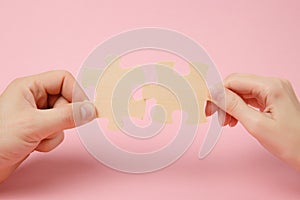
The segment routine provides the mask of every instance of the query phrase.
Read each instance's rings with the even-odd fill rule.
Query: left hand
[[[7,178],[20,164],[24,160],[34,151],[48,152],[55,148],[63,141],[64,137],[63,130],[75,127],[77,125],[81,125],[94,119],[96,115],[94,106],[91,102],[86,102],[87,98],[82,90],[78,86],[74,78],[69,72],[63,71],[53,71],[14,80],[6,89],[0,97],[0,182]],[[81,102],[73,103],[72,95],[74,88]],[[74,116],[78,116],[75,125]]]

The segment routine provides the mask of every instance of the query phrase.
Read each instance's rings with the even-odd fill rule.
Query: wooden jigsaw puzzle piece
[[[190,112],[186,110],[182,111],[188,113],[193,116],[188,117],[187,123],[191,124],[195,124],[199,123],[206,122],[205,109],[204,107],[206,102],[209,98],[209,93],[204,79],[200,73],[192,66],[196,65],[198,69],[200,69],[201,73],[205,75],[207,72],[208,67],[206,65],[199,63],[195,63],[189,65],[190,73],[182,77],[186,79],[186,80],[190,85],[197,99],[199,113],[197,112]],[[177,99],[175,94],[168,89],[160,85],[151,85],[143,87],[143,95],[144,99],[148,100],[148,99],[152,98],[156,99],[158,104],[162,105],[167,113],[166,123],[172,123],[172,113],[177,110],[181,110],[180,104]],[[169,77],[164,71],[160,70],[161,66],[157,66],[157,76],[161,79],[165,79]],[[171,61],[158,62],[159,65],[163,65],[172,69],[175,67],[175,63]],[[156,115],[153,120],[163,123],[162,118]],[[187,96],[186,98],[193,98],[192,96],[190,97]],[[160,80],[159,82],[164,81],[166,80]],[[180,88],[182,86],[176,85]],[[201,116],[195,116],[196,114]],[[185,100],[188,101],[188,99]]]
[[[118,126],[122,126],[122,120],[121,120],[124,116],[128,116],[128,110],[130,116],[133,117],[141,118],[144,116],[146,104],[144,100],[136,100],[131,97],[128,100],[123,98],[130,96],[126,93],[133,91],[137,85],[135,85],[138,80],[145,80],[143,70],[141,73],[137,73],[135,77],[122,82],[121,89],[118,89],[118,97],[113,97],[115,92],[115,88],[119,83],[122,78],[126,78],[126,74],[138,67],[127,68],[125,69],[120,67],[119,63],[121,59],[117,59],[108,66],[99,79],[96,89],[96,95],[95,104],[99,118],[108,118],[108,128],[112,130],[117,130]],[[114,113],[113,107],[113,106],[117,107],[116,112],[118,113]],[[117,106],[122,104],[126,103],[126,106]],[[117,118],[115,122],[114,114],[116,118]],[[114,105],[111,104],[114,103]]]
[[[103,73],[101,69],[93,68],[84,68],[82,80],[82,85],[85,87],[97,85],[96,86],[95,104],[99,118],[108,118],[108,127],[110,130],[114,130],[118,129],[118,125],[122,127],[122,118],[133,117],[142,119],[145,115],[146,110],[146,101],[150,99],[155,99],[157,103],[165,109],[166,113],[166,120],[161,116],[153,114],[153,120],[162,123],[172,123],[172,113],[177,110],[180,110],[180,104],[175,94],[165,87],[155,83],[142,86],[142,94],[143,98],[137,100],[130,96],[127,106],[123,107],[118,107],[116,115],[117,121],[116,123],[114,119],[112,103],[114,93],[114,89],[122,77],[126,76],[126,74],[138,67],[132,67],[124,69],[120,67],[120,59],[115,59],[110,65],[106,67]],[[195,124],[207,121],[206,120],[204,109],[205,104],[208,99],[210,99],[209,93],[203,75],[205,76],[208,68],[206,65],[199,63],[195,63],[189,65],[190,74],[183,76],[188,82],[193,90],[198,102],[198,108],[200,117],[199,121],[192,119],[199,119],[195,116],[188,117],[187,122],[190,124]],[[114,100],[115,105],[124,105],[123,103],[126,99],[121,98],[123,96],[128,96],[126,93],[135,89],[135,83],[143,81],[151,81],[155,82],[160,79],[164,79],[169,76],[160,70],[161,65],[174,69],[175,63],[171,61],[162,61],[164,62],[159,62],[157,66],[147,67],[143,67],[144,72],[141,71],[131,80],[124,82],[120,96],[120,98],[116,98]],[[197,69],[200,69],[202,75],[195,69],[193,65],[197,65]],[[113,59],[111,59],[106,62],[110,62]],[[185,109],[182,111],[188,113]],[[122,95],[122,91],[126,92]]]

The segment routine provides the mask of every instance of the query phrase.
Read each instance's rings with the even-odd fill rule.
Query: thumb
[[[217,96],[212,100],[214,104],[215,104],[227,113],[234,117],[235,118],[242,123],[243,126],[255,137],[259,139],[259,138],[263,137],[263,135],[266,129],[271,126],[271,119],[267,117],[262,113],[247,105],[243,99],[237,94],[230,90],[226,88],[225,87],[224,93],[225,91],[225,95],[216,95],[212,94],[212,96]],[[222,105],[220,102],[224,101],[225,99],[225,104]],[[220,98],[226,98],[221,100]]]
[[[58,107],[46,110],[39,110],[39,114],[38,114],[36,122],[36,132],[42,136],[43,138],[47,137],[53,133],[78,126],[82,125],[96,118],[96,111],[93,103],[86,101],[82,102],[78,102],[70,104],[66,104]]]

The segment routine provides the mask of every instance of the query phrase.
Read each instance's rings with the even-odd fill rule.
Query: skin
[[[62,142],[64,137],[63,130],[84,124],[92,120],[96,117],[96,113],[95,108],[92,103],[85,101],[87,98],[82,90],[77,86],[74,78],[70,73],[63,71],[54,71],[17,79],[10,84],[0,97],[0,182],[4,181],[33,151],[49,152]],[[224,79],[225,93],[225,106],[218,105],[218,102],[207,102],[206,111],[207,117],[218,111],[221,116],[225,116],[225,120],[220,120],[223,125],[233,127],[239,122],[243,125],[250,134],[254,137],[267,149],[273,154],[300,171],[300,104],[289,81],[277,78],[267,77],[245,74],[233,74]],[[76,88],[79,102],[73,102],[72,92]]]
[[[52,71],[49,72],[23,78],[19,78],[13,81],[0,96],[0,182],[4,181],[33,151],[48,152],[52,150],[60,144],[64,138],[63,130],[71,128],[88,122],[95,118],[95,109],[92,103],[85,101],[87,98],[82,90],[78,87],[74,78],[71,74],[65,71]],[[75,88],[79,102],[72,103],[72,93]],[[76,124],[74,122],[74,116],[76,116]]]
[[[206,109],[206,114],[209,116],[220,109],[220,113],[225,113],[225,120],[221,121],[224,126],[228,125],[232,127],[236,125],[238,121],[245,127],[248,132],[260,142],[260,144],[276,156],[298,170],[300,170],[300,104],[290,82],[284,79],[269,77],[265,77],[247,74],[233,74],[224,79],[225,93],[225,106],[218,106],[218,102],[208,102]]]

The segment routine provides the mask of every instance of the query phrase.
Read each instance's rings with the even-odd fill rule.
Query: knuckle
[[[51,72],[60,77],[68,78],[66,79],[70,78],[74,78],[74,77],[69,71],[65,70],[55,70]]]
[[[227,86],[229,86],[235,78],[241,75],[240,73],[233,73],[229,75],[224,79],[224,84]]]
[[[240,73],[233,73],[227,76],[228,79],[234,78],[241,75]]]
[[[72,77],[73,79],[73,76],[69,71],[65,70],[59,70],[58,73],[61,73],[63,76],[68,77]]]
[[[282,84],[285,86],[291,86],[291,82],[287,79],[281,79]]]
[[[24,80],[25,79],[21,77],[19,78],[15,78],[11,83],[11,85],[21,85]]]
[[[289,83],[290,82],[286,79],[282,78],[273,78],[273,80],[276,86],[277,85],[279,87],[283,87]]]
[[[76,82],[75,78],[70,72],[65,70],[62,70],[59,72],[62,77],[63,77],[64,81],[66,81],[70,83],[74,82],[75,81]]]
[[[273,78],[270,83],[268,87],[267,88],[267,92],[274,97],[279,97],[283,95],[285,91],[285,83],[282,79],[274,78]]]

